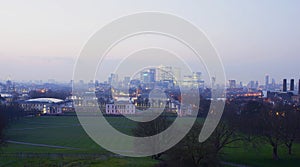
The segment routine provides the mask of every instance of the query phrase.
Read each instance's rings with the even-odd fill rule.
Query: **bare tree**
[[[284,143],[288,150],[288,154],[291,155],[292,153],[292,148],[293,144],[300,136],[300,112],[296,110],[293,106],[289,105],[286,105],[280,113],[284,118],[283,124],[282,139]]]
[[[152,136],[158,134],[168,128],[169,126],[172,122],[171,120],[167,118],[167,117],[164,112],[162,115],[151,121],[147,122],[140,122],[138,123],[136,128],[133,130],[133,134],[138,137],[143,137]],[[145,145],[144,149],[150,149],[153,147],[148,145],[150,144],[148,143],[137,143],[135,144],[141,145]],[[163,153],[158,153],[160,154],[153,155],[152,158],[155,159],[159,159]],[[157,142],[161,142],[159,141],[153,141],[153,145],[154,144]]]

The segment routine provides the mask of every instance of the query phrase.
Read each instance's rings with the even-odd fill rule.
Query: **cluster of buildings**
[[[178,85],[186,87],[204,87],[204,81],[202,78],[202,73],[200,72],[193,72],[192,74],[188,75],[182,75],[182,73],[181,68],[177,67],[167,66],[160,66],[156,68],[150,68],[142,70],[138,75],[132,78],[128,76],[124,76],[122,80],[119,75],[114,73],[110,74],[107,80],[102,83],[107,84],[108,84],[120,89],[120,88],[124,88],[124,89],[128,88],[128,85],[132,85],[141,84],[147,86],[151,88],[154,84],[164,86],[162,87],[168,88],[172,88],[177,85],[178,87]],[[89,82],[93,84],[93,81]],[[97,80],[96,82],[100,83]]]
[[[64,114],[62,113],[68,111],[72,110],[73,106],[72,101],[66,101],[61,99],[51,98],[36,98],[34,99],[29,99],[24,101],[20,101],[18,102],[20,106],[25,110],[23,111],[32,111],[36,110],[36,111],[41,113],[42,114],[56,114],[54,115],[60,114]]]
[[[122,81],[117,74],[111,74],[106,82],[92,81],[86,84],[82,80],[79,84],[89,88],[85,91],[75,95],[71,95],[71,88],[72,80],[69,84],[33,83],[15,83],[9,80],[4,83],[0,83],[0,105],[7,105],[16,103],[26,111],[38,111],[42,114],[62,114],[65,112],[75,112],[75,106],[99,106],[104,114],[111,115],[116,115],[127,114],[132,115],[139,114],[139,110],[152,107],[161,108],[167,108],[169,112],[177,113],[180,116],[192,114],[192,106],[185,106],[181,104],[180,90],[179,85],[194,91],[199,90],[200,94],[203,98],[210,99],[212,89],[204,86],[204,82],[201,76],[201,72],[194,72],[190,75],[181,76],[181,72],[180,68],[167,66],[160,66],[162,67],[145,69],[138,73],[136,78],[125,77]],[[296,91],[295,79],[283,79],[282,84],[276,84],[275,79],[270,80],[269,74],[265,76],[265,85],[259,85],[257,81],[252,81],[246,86],[241,83],[237,84],[236,80],[229,80],[226,91],[226,97],[229,101],[233,99],[242,101],[249,100],[260,100],[267,99],[271,101],[279,100],[299,104],[300,100],[300,79],[298,85],[298,91]],[[31,92],[35,91],[42,94],[50,90],[59,92],[63,89],[67,89],[70,94],[63,98],[43,97],[33,97]],[[159,89],[164,90],[165,100],[158,97],[150,96],[152,90]],[[212,78],[212,84],[214,84],[215,78]],[[215,89],[218,87],[211,86]]]
[[[300,80],[299,78],[298,87],[298,92],[295,88],[295,80],[293,79],[290,80],[289,85],[289,90],[288,87],[288,83],[287,79],[283,79],[282,90],[272,91],[267,91],[267,98],[271,99],[275,99],[282,100],[288,103],[292,103],[299,104],[300,100]]]

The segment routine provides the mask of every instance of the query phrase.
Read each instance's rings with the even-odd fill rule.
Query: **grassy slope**
[[[18,153],[22,152],[27,153],[77,153],[81,154],[90,153],[105,154],[109,153],[99,146],[93,141],[92,141],[81,127],[76,117],[68,116],[70,117],[47,117],[25,118],[15,123],[10,125],[6,132],[7,139],[17,141],[32,143],[45,144],[80,148],[80,150],[61,149],[44,147],[31,146],[7,143],[6,146],[1,149],[1,152],[6,153]],[[125,167],[134,166],[148,167],[158,163],[158,162],[148,158],[119,158],[113,157],[106,159],[84,158],[86,159],[74,158],[31,158],[20,159],[9,157],[0,157],[0,166],[74,166],[98,166],[102,167],[111,166],[121,166]],[[116,118],[112,117],[108,118],[109,122],[125,133],[131,133],[131,130],[135,125],[121,118]]]
[[[43,144],[57,145],[62,146],[81,148],[81,150],[60,149],[43,147],[21,145],[17,144],[9,144],[5,147],[1,150],[6,153],[10,152],[11,153],[26,152],[33,153],[95,153],[104,154],[109,153],[99,146],[90,139],[82,128],[78,125],[79,123],[76,117],[69,116],[67,117],[48,117],[26,118],[18,122],[11,125],[7,130],[6,134],[9,140]],[[272,148],[266,144],[262,144],[258,148],[254,148],[251,146],[247,146],[241,143],[237,143],[231,146],[238,148],[226,148],[224,151],[224,160],[227,161],[255,166],[298,166],[300,163],[300,144],[296,144],[293,149],[294,153],[292,156],[288,156],[284,147],[279,148],[279,155],[281,159],[278,161],[272,161]],[[142,159],[130,158],[113,158],[105,160],[98,160],[92,159],[86,160],[66,159],[57,161],[44,159],[43,158],[37,159],[32,158],[30,159],[24,159],[19,162],[23,164],[32,162],[33,163],[56,163],[60,162],[65,164],[74,163],[79,163],[93,165],[99,165],[107,163],[110,164],[120,164],[127,165],[131,163],[131,165],[145,162],[149,162],[149,164],[154,163],[151,159],[147,158]],[[107,118],[110,122],[112,124],[120,130],[130,134],[132,129],[136,126],[131,122],[126,121],[122,118],[110,117],[112,118]],[[16,160],[7,158],[6,159],[0,158],[0,165],[11,161],[13,162]]]
[[[258,146],[255,149],[253,146],[242,144],[244,143],[236,143],[231,145],[231,146],[235,148],[225,148],[224,151],[224,157],[225,161],[233,162],[241,164],[244,164],[252,166],[266,166],[279,167],[283,166],[294,167],[298,167],[300,163],[300,145],[299,143],[294,145],[293,149],[294,153],[291,156],[287,154],[287,150],[283,145],[278,149],[280,159],[278,161],[274,161],[272,158],[272,147],[267,144],[262,144]]]
[[[29,158],[23,159],[9,158],[5,158],[5,159],[0,157],[0,166],[10,167],[27,166],[33,167],[38,166],[67,166],[65,167],[74,166],[89,166],[100,167],[114,167],[112,166],[121,167],[149,167],[153,166],[158,163],[156,161],[149,158],[119,158],[97,159],[81,159],[67,158],[63,159],[59,158],[52,159],[44,158]]]

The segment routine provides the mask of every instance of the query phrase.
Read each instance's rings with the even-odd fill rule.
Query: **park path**
[[[80,148],[71,147],[63,146],[54,145],[42,144],[33,143],[25,142],[15,141],[11,140],[8,140],[6,141],[7,143],[18,144],[32,146],[44,147],[53,148],[63,149],[78,150],[83,150]],[[228,165],[234,167],[251,167],[246,165],[240,164],[239,164],[231,162],[222,161],[221,164],[224,165]],[[111,157],[113,156],[111,155],[106,155],[106,156],[101,154],[102,158],[105,157],[105,158],[110,157]],[[113,157],[121,157],[123,156],[114,155]],[[84,155],[86,154],[80,154],[80,156]],[[93,155],[96,156],[100,156],[98,155]],[[47,154],[48,156],[50,155],[48,154]]]
[[[251,167],[246,165],[240,164],[239,164],[231,162],[222,161],[221,164],[224,165],[228,165],[234,167]]]
[[[8,143],[18,144],[32,146],[46,147],[51,148],[67,149],[76,150],[80,150],[80,148],[71,147],[63,146],[52,145],[44,144],[40,144],[34,143],[24,142],[9,140],[5,141]]]

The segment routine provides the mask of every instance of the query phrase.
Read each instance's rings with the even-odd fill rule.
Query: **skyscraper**
[[[157,70],[157,77],[156,75],[157,79],[155,80],[159,81],[168,80],[173,80],[173,78],[172,67],[170,66],[159,66]]]
[[[229,80],[229,88],[236,88],[236,80]]]
[[[265,89],[268,90],[269,88],[269,75],[266,75],[265,78]]]
[[[156,80],[156,69],[152,68],[154,69],[149,69],[149,76],[150,82],[155,82]]]
[[[112,85],[116,86],[118,82],[118,74],[111,73],[110,77],[108,79],[108,83]]]
[[[299,78],[298,85],[298,95],[300,95],[300,80]]]
[[[287,79],[283,79],[283,92],[286,92],[287,90]]]
[[[146,71],[141,72],[140,75],[140,80],[144,83],[149,83],[150,81],[150,76],[151,78],[150,73],[147,69]]]
[[[294,79],[291,79],[290,82],[290,91],[294,91]]]
[[[129,86],[130,80],[131,78],[129,76],[125,76],[123,80],[123,87],[127,88],[128,84]]]
[[[178,67],[173,67],[172,71],[174,76],[174,80],[179,81],[181,80],[181,69]]]

